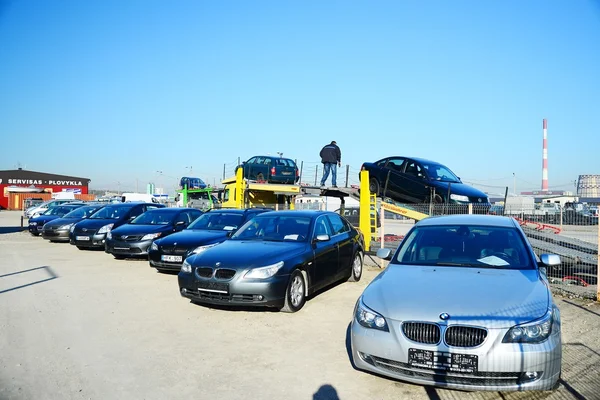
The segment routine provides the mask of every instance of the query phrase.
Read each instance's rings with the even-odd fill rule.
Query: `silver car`
[[[454,215],[428,218],[417,223],[407,235],[393,256],[389,249],[380,249],[377,256],[391,261],[387,268],[371,282],[357,301],[351,326],[351,346],[354,365],[359,369],[414,383],[467,390],[552,390],[557,386],[561,371],[561,330],[559,309],[554,303],[545,272],[546,267],[561,264],[557,255],[544,254],[537,258],[519,225],[512,218],[486,215]]]

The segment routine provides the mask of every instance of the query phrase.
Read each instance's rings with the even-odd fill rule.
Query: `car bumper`
[[[447,348],[441,345],[424,345],[412,342],[403,337],[402,333],[390,326],[390,333],[363,327],[353,319],[351,327],[351,347],[354,364],[359,369],[372,372],[392,378],[423,385],[430,385],[462,390],[497,391],[552,390],[560,377],[561,365],[561,343],[560,334],[552,336],[542,344],[500,344],[506,330],[495,338],[489,337],[494,343],[491,349],[487,340],[478,348],[472,349]],[[408,348],[447,352],[459,354],[478,354],[478,371],[474,373],[459,373],[412,366],[408,364]],[[542,372],[537,379],[525,378],[525,371]]]
[[[181,296],[192,300],[198,303],[221,305],[254,306],[263,307],[274,307],[281,308],[284,304],[284,300],[289,278],[289,275],[272,277],[266,280],[244,280],[239,278],[235,278],[229,281],[210,279],[198,279],[193,272],[189,274],[180,272],[178,279]],[[208,287],[207,283],[213,284],[226,285],[226,289],[222,286],[216,286]]]
[[[43,225],[30,225],[29,224],[28,229],[31,234],[36,236],[41,234],[43,229]]]
[[[70,240],[69,235],[69,231],[67,230],[43,230],[42,233],[42,238],[52,241],[56,241],[67,242]]]
[[[184,260],[186,259],[187,255],[186,253],[180,254],[164,254],[160,251],[154,250],[149,250],[148,257],[149,263],[151,267],[163,270],[176,271],[180,270]],[[163,260],[163,256],[174,257],[181,257],[181,261],[167,261]]]
[[[140,256],[148,254],[148,250],[151,244],[152,244],[152,240],[149,240],[137,242],[131,242],[119,241],[112,239],[106,239],[105,244],[105,251],[112,254],[116,255],[131,256]]]
[[[90,234],[74,233],[70,235],[70,243],[79,247],[92,248],[105,248],[106,233],[99,234],[95,233],[96,234]]]

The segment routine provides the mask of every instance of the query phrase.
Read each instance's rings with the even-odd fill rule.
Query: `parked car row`
[[[353,363],[358,369],[414,383],[470,390],[550,390],[556,388],[560,378],[562,349],[560,312],[553,301],[545,270],[561,263],[558,256],[545,254],[537,257],[518,223],[509,217],[473,215],[454,215],[428,218],[415,224],[395,251],[380,249],[377,255],[390,263],[364,290],[355,304],[350,330],[350,346]],[[160,272],[175,271],[181,296],[199,304],[234,306],[272,307],[287,312],[298,312],[311,295],[340,281],[358,281],[362,277],[365,252],[363,237],[342,215],[326,211],[273,211],[269,209],[218,209],[205,212],[184,208],[167,208],[147,203],[82,205],[43,226],[42,236],[52,241],[68,240],[81,249],[98,246],[117,258],[140,256],[148,259],[150,266]],[[45,231],[61,231],[55,237]]]

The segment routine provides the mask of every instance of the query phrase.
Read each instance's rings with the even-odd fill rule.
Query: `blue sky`
[[[212,183],[222,178],[225,163],[228,176],[237,162],[258,154],[283,152],[286,157],[304,161],[304,175],[314,177],[320,147],[335,139],[341,147],[343,164],[350,164],[351,183],[356,183],[360,164],[392,155],[422,156],[445,164],[462,178],[492,192],[503,192],[502,186],[513,188],[515,172],[517,191],[541,188],[542,118],[548,118],[550,188],[572,189],[579,174],[600,174],[599,133],[595,120],[600,114],[600,1],[592,1],[336,1],[186,1],[120,0],[20,1],[0,0],[0,169],[13,169],[19,162],[26,169],[92,178],[91,188],[116,188],[143,191],[148,181],[173,188],[179,176],[192,174]]]

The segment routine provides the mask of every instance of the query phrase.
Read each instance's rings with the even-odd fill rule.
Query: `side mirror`
[[[380,248],[379,250],[378,248],[376,255],[377,257],[387,261],[391,260],[392,256],[392,254],[391,249],[384,248]]]
[[[131,221],[137,217],[135,216],[131,216],[128,221]]]
[[[542,254],[540,257],[541,264],[546,267],[560,266],[561,262],[560,256],[553,254]]]
[[[175,226],[180,226],[185,225],[185,221],[177,221],[175,224]]]
[[[326,234],[322,234],[324,235],[318,235],[315,237],[315,241],[318,242],[325,242],[330,240],[330,236]]]

